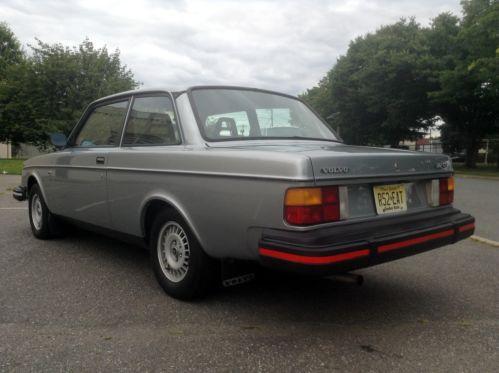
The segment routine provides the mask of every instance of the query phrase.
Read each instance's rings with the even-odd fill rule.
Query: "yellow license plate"
[[[402,212],[407,210],[406,196],[406,192],[404,184],[393,184],[389,185],[381,185],[373,187],[374,196],[377,214],[386,214],[391,213]]]

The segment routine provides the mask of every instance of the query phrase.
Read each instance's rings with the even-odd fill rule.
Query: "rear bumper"
[[[375,222],[361,222],[334,228],[324,228],[305,232],[268,230],[264,231],[259,243],[259,249],[260,261],[264,266],[283,269],[305,273],[321,275],[344,272],[367,267],[427,251],[465,239],[473,234],[475,226],[475,219],[471,216],[449,207],[442,210],[422,213],[411,216],[397,217]]]
[[[21,186],[17,186],[19,187],[14,188],[13,193],[13,198],[19,201],[23,201],[27,199],[26,187]]]

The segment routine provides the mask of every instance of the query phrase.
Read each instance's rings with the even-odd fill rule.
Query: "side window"
[[[132,146],[135,145],[169,145],[180,144],[180,137],[171,99],[166,96],[158,96],[156,97],[139,97],[135,98],[126,128],[124,138],[124,145]]]
[[[97,107],[93,111],[88,117],[75,140],[75,146],[80,147],[109,146],[118,146],[121,138],[121,133],[125,118],[128,104],[128,100]]]
[[[238,137],[250,136],[250,125],[247,113],[244,111],[237,112],[213,115],[206,117],[206,127],[207,135],[211,138]]]

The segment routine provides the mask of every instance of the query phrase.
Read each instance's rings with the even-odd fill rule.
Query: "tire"
[[[190,300],[204,295],[215,282],[219,273],[218,261],[209,257],[203,250],[188,226],[179,214],[168,210],[160,212],[154,220],[149,241],[150,253],[154,272],[157,280],[165,292],[176,299]]]
[[[48,239],[60,236],[61,235],[61,231],[59,223],[54,215],[49,211],[39,187],[38,184],[34,184],[29,191],[29,219],[31,228],[34,236],[40,239]]]

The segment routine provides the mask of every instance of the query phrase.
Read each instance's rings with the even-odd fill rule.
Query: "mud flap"
[[[252,281],[256,278],[257,266],[255,263],[247,261],[239,261],[230,259],[222,260],[221,273],[221,285],[224,287],[230,287],[244,284]]]

